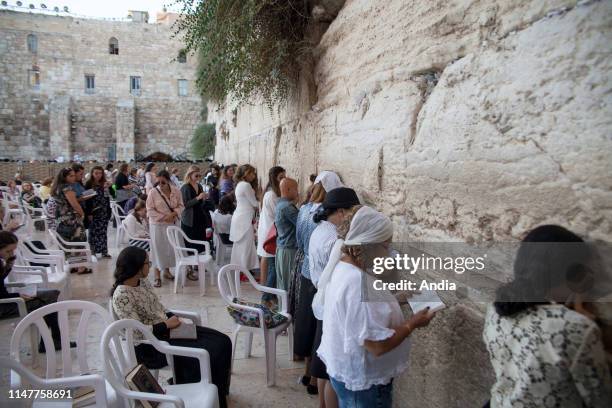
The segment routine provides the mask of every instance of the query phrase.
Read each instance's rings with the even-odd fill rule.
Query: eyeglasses
[[[199,179],[202,178],[202,175],[198,174],[194,176]]]

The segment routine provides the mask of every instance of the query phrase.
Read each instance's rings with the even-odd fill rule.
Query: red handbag
[[[276,254],[276,246],[277,232],[275,224],[273,224],[269,230],[263,245],[263,249],[268,253],[272,255]]]

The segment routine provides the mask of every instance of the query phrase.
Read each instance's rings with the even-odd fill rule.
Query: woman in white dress
[[[258,260],[256,251],[254,231],[252,222],[255,216],[255,212],[259,205],[255,192],[257,187],[257,176],[256,169],[248,163],[239,167],[235,175],[236,189],[235,187],[236,205],[236,209],[233,215],[230,230],[230,239],[233,243],[231,258],[231,263],[239,265],[248,270],[256,269],[258,266]]]
[[[257,233],[258,240],[257,245],[257,253],[261,258],[260,264],[261,282],[267,286],[274,287],[276,282],[275,278],[274,259],[275,255],[269,253],[264,250],[263,245],[267,237],[267,235],[274,222],[275,214],[275,208],[280,196],[280,182],[286,175],[285,169],[279,166],[275,166],[269,169],[269,180],[262,202]]]
[[[145,170],[144,176],[145,178],[145,188],[146,194],[149,194],[154,187],[157,182],[156,171],[157,173],[157,167],[155,163],[151,162],[146,165]]]

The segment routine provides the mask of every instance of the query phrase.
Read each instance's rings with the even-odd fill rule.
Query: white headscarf
[[[345,240],[338,239],[332,248],[328,262],[318,282],[317,291],[313,299],[312,305],[313,313],[317,319],[322,320],[325,300],[325,290],[327,285],[331,280],[333,272],[342,255],[341,250],[342,245],[358,245],[378,243],[384,242],[392,238],[393,232],[393,225],[390,219],[386,216],[370,207],[362,206],[355,214],[352,220]]]
[[[344,186],[337,174],[331,171],[322,171],[317,177],[314,182],[314,185],[320,181],[325,191],[328,192],[336,188]]]

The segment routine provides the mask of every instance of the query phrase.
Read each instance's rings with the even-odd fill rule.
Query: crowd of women
[[[200,169],[192,165],[185,175],[184,184],[178,188],[172,174],[149,163],[134,182],[119,181],[125,190],[142,180],[147,201],[137,198],[125,224],[132,237],[151,237],[150,257],[136,242],[123,250],[116,261],[115,284],[112,289],[113,305],[120,318],[135,318],[150,326],[157,337],[168,340],[168,332],[181,323],[160,302],[147,278],[151,263],[155,268],[154,286],[161,286],[160,270],[165,279],[172,279],[169,269],[174,263],[165,232],[169,225],[180,225],[188,236],[199,240],[211,239],[206,230],[214,225],[223,241],[232,244],[231,263],[253,272],[264,285],[288,290],[293,325],[295,358],[306,360],[304,375],[299,379],[309,394],[318,394],[320,407],[392,407],[394,380],[408,368],[412,337],[433,320],[436,314],[426,309],[405,318],[395,294],[383,291],[377,301],[362,301],[362,285],[375,279],[366,270],[372,254],[389,254],[394,226],[386,215],[361,203],[356,191],[344,185],[337,173],[328,170],[310,177],[310,186],[301,186],[278,165],[269,169],[266,189],[259,188],[257,170],[251,165],[211,167],[203,183]],[[612,386],[610,362],[610,314],[592,299],[606,294],[592,293],[589,301],[581,301],[584,289],[578,298],[567,283],[568,273],[576,270],[576,255],[569,256],[562,243],[571,243],[578,248],[581,263],[593,255],[582,238],[559,225],[541,225],[527,232],[516,256],[513,281],[501,286],[487,311],[483,336],[495,375],[489,401],[478,401],[474,405],[539,407],[543,406],[612,407]],[[82,209],[77,183],[81,180],[78,166],[59,173],[50,190],[56,202],[57,231],[68,240],[82,239],[84,228],[78,221],[86,214],[90,217],[90,226],[103,221],[107,213],[96,214]],[[171,344],[204,347],[211,353],[212,380],[217,386],[222,407],[230,387],[231,342],[227,336],[210,328],[198,327],[195,340],[170,340]],[[103,168],[94,168],[85,186],[96,191],[94,206],[103,205],[108,184]],[[192,359],[176,360],[177,383],[197,381],[200,372]],[[143,344],[136,353],[152,369],[166,364],[165,357]],[[0,235],[1,273],[10,268],[10,257],[16,241]],[[264,308],[275,309],[276,298],[265,295],[261,300]],[[106,247],[89,238],[104,256]],[[538,249],[533,243],[547,243],[546,250]],[[308,191],[301,201],[300,190]]]

